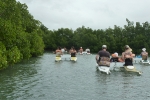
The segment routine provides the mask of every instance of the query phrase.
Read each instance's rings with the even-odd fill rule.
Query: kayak
[[[84,51],[83,52],[78,54],[82,55],[86,55],[84,54],[90,55],[92,53]]]
[[[140,63],[145,64],[150,64],[149,60],[140,60]]]
[[[122,69],[123,67],[125,71],[130,72],[135,72],[139,74],[142,74],[140,71],[136,70],[137,69],[133,66],[123,66]]]
[[[112,73],[110,71],[110,67],[104,66],[97,66],[97,68],[98,70],[107,74],[108,74]]]
[[[71,57],[70,60],[73,61],[77,61],[77,57]]]
[[[112,73],[110,71],[110,67],[106,66],[99,66],[97,63],[96,65],[97,69],[101,72],[103,72],[107,74],[108,74]]]
[[[56,62],[61,61],[61,57],[55,57],[55,60]]]
[[[85,54],[90,55],[92,53],[87,53]]]

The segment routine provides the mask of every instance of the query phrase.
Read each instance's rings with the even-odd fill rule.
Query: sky
[[[116,25],[123,28],[125,24],[126,25],[127,25],[126,18],[130,20],[128,21],[133,21],[135,26],[136,21],[137,22],[141,22],[139,23],[141,24],[147,21],[150,22],[150,10],[149,12],[150,6],[150,0],[16,0],[23,4],[25,3],[28,7],[28,10],[30,14],[35,18],[33,19],[39,20],[45,26],[50,30],[56,30],[62,28],[67,28],[75,30],[80,27],[85,26],[85,28],[90,28],[94,30],[101,29],[114,28],[114,25]]]

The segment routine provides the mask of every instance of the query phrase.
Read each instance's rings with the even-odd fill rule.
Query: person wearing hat
[[[133,62],[132,49],[128,46],[130,45],[125,45],[125,50],[122,54],[122,59],[123,59],[125,63],[124,66],[132,65],[133,67]]]
[[[148,56],[148,52],[146,52],[146,48],[143,48],[141,53],[142,59],[143,60],[147,60]]]
[[[101,66],[99,65],[106,66],[110,67],[110,54],[107,50],[107,46],[106,45],[102,45],[102,50],[99,51],[95,58],[98,65]]]
[[[90,53],[90,49],[88,47],[85,51],[88,53]]]
[[[82,54],[83,50],[83,48],[81,46],[79,50],[80,54]]]
[[[113,62],[119,62],[118,59],[119,57],[117,52],[116,52],[112,54],[111,57],[110,61]]]

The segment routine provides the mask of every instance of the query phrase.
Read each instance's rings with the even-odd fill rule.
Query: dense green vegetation
[[[114,25],[114,29],[110,28],[104,29],[93,30],[90,28],[85,28],[84,26],[80,27],[75,30],[70,29],[66,28],[61,28],[57,30],[50,30],[46,27],[39,21],[37,20],[29,13],[28,8],[26,4],[21,4],[20,2],[16,2],[16,0],[1,0],[0,3],[0,58],[0,69],[3,69],[11,65],[21,61],[21,60],[28,59],[31,57],[35,57],[43,54],[44,50],[48,50],[52,51],[56,49],[58,46],[65,47],[69,49],[73,46],[78,50],[81,45],[84,49],[88,47],[90,48],[92,52],[98,52],[101,48],[102,45],[105,44],[108,46],[108,51],[112,52],[112,53],[116,51],[120,53],[124,50],[123,49],[124,45],[128,44],[133,50],[133,52],[137,54],[140,53],[142,48],[145,47],[149,52],[150,48],[149,49],[150,42],[149,38],[150,34],[150,26],[148,22],[142,23],[142,26],[138,21],[134,27],[133,22],[132,22],[127,19],[126,18],[127,24],[128,25],[124,25],[124,28]]]
[[[6,68],[8,66],[18,62],[24,59],[29,59],[30,57],[37,56],[43,54],[44,48],[44,44],[43,39],[42,37],[44,33],[40,28],[41,22],[38,22],[40,21],[34,19],[32,15],[28,12],[27,7],[27,5],[23,4],[19,3],[21,2],[17,2],[14,0],[1,0],[0,3],[0,8],[1,6],[0,13],[0,69]]]
[[[59,30],[50,31],[46,28],[42,28],[42,30],[46,32],[46,34],[44,34],[44,38],[45,48],[46,49],[54,50],[57,46],[65,47],[69,49],[70,49],[71,46],[74,46],[77,50],[82,46],[85,50],[88,46],[90,48],[92,52],[96,53],[100,50],[102,45],[105,44],[108,46],[108,51],[111,53],[115,52],[122,53],[123,50],[125,45],[129,45],[133,50],[133,53],[138,54],[140,54],[142,48],[145,47],[149,52],[150,48],[149,49],[150,42],[150,25],[148,22],[142,23],[142,25],[138,22],[137,21],[135,26],[134,26],[132,21],[130,21],[127,19],[126,18],[127,25],[124,25],[124,28],[122,28],[116,25],[114,25],[114,29],[110,28],[104,29],[93,30],[90,28],[85,28],[84,26],[77,28],[74,32],[72,29],[64,28],[66,29],[62,28],[58,29]],[[46,26],[41,26],[44,27]]]

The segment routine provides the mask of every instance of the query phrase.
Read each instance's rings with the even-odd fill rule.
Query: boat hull
[[[127,72],[132,72],[137,73],[141,75],[143,73],[139,71],[138,71],[135,66],[125,66],[121,68],[125,68],[123,69]]]
[[[83,55],[90,55],[92,53],[88,52],[84,51],[84,52],[78,54]]]
[[[55,57],[55,60],[56,62],[61,61],[61,57]]]
[[[112,73],[110,71],[110,67],[104,66],[97,66],[97,68],[98,70],[107,74],[108,74]]]
[[[140,60],[140,63],[145,64],[150,64],[149,60]]]
[[[77,57],[71,57],[70,60],[73,61],[77,61]]]

